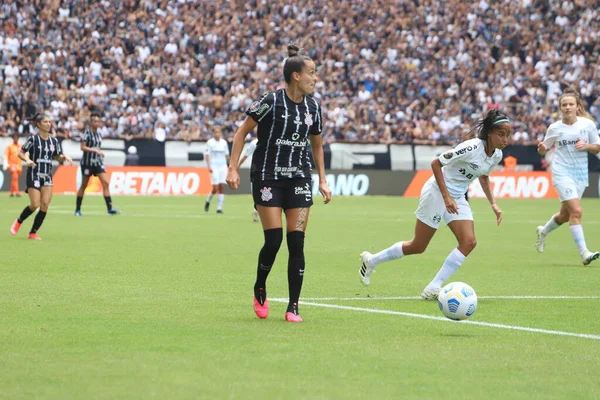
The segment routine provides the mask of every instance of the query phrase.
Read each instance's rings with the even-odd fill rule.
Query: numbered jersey
[[[455,148],[440,155],[438,158],[443,166],[442,170],[444,175],[444,180],[448,189],[450,196],[456,199],[465,195],[471,182],[480,176],[485,175],[489,175],[494,166],[498,164],[502,159],[502,150],[496,149],[490,158],[485,152],[485,142],[478,138],[468,140],[459,144]],[[429,181],[436,186],[438,186],[433,175]]]

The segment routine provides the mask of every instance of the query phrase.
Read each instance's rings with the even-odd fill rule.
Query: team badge
[[[448,152],[446,153],[442,156],[446,159],[451,159],[453,156],[453,152]]]
[[[266,202],[270,201],[273,197],[270,187],[264,187],[264,188],[260,190],[261,194],[261,200],[265,202]]]
[[[38,188],[40,187],[40,183],[37,179],[35,182],[34,180],[34,187]]]
[[[435,214],[433,218],[432,219],[434,223],[440,223],[441,221],[441,215],[439,214]]]
[[[259,108],[261,104],[261,102],[259,101],[254,101],[251,105],[249,109],[250,112],[255,113]]]
[[[305,113],[305,119],[304,121],[307,126],[311,127],[313,123],[312,114],[311,116],[310,112],[306,112],[308,113]]]
[[[54,152],[55,148],[53,144],[50,144],[49,148],[51,152]]]

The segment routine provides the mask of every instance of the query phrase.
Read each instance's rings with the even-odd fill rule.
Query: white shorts
[[[211,174],[211,184],[214,185],[222,184],[226,184],[227,168],[227,166],[222,166],[220,167],[215,167],[213,168],[213,172]]]
[[[445,204],[439,188],[428,181],[423,187],[420,197],[418,207],[415,213],[418,220],[437,230],[442,219],[443,219],[447,226],[451,221],[462,220],[473,220],[472,212],[469,204],[464,196],[454,200],[456,201],[458,208],[458,214],[452,214],[447,212]]]
[[[566,178],[560,178],[560,180],[553,181],[553,185],[555,188],[559,196],[559,201],[562,202],[574,199],[581,199],[587,185],[583,183],[575,183],[572,179]]]

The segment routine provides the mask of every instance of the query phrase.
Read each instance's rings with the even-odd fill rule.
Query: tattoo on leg
[[[295,230],[298,230],[303,231],[305,226],[308,214],[308,208],[301,208],[299,211],[298,218],[297,218]]]

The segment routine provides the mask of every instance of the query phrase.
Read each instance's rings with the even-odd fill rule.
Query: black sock
[[[34,222],[31,230],[30,233],[36,233],[40,228],[44,220],[47,213],[40,210],[37,214],[34,220]]]
[[[305,233],[300,231],[294,231],[287,233],[287,243],[289,252],[288,267],[289,302],[287,312],[298,313],[298,303],[302,286],[305,267],[304,246]]]
[[[283,228],[275,228],[275,229],[264,230],[264,236],[265,242],[259,254],[257,270],[257,276],[254,288],[254,293],[256,298],[262,305],[266,296],[266,281],[268,276],[275,261],[276,256],[281,244],[283,237]]]
[[[107,210],[111,210],[112,208],[112,201],[110,196],[104,196],[105,201],[107,208]]]
[[[21,223],[31,215],[35,210],[31,210],[29,206],[26,206],[18,218],[18,222]]]
[[[80,211],[82,202],[83,201],[83,197],[79,197],[79,195],[76,199],[76,211]]]

